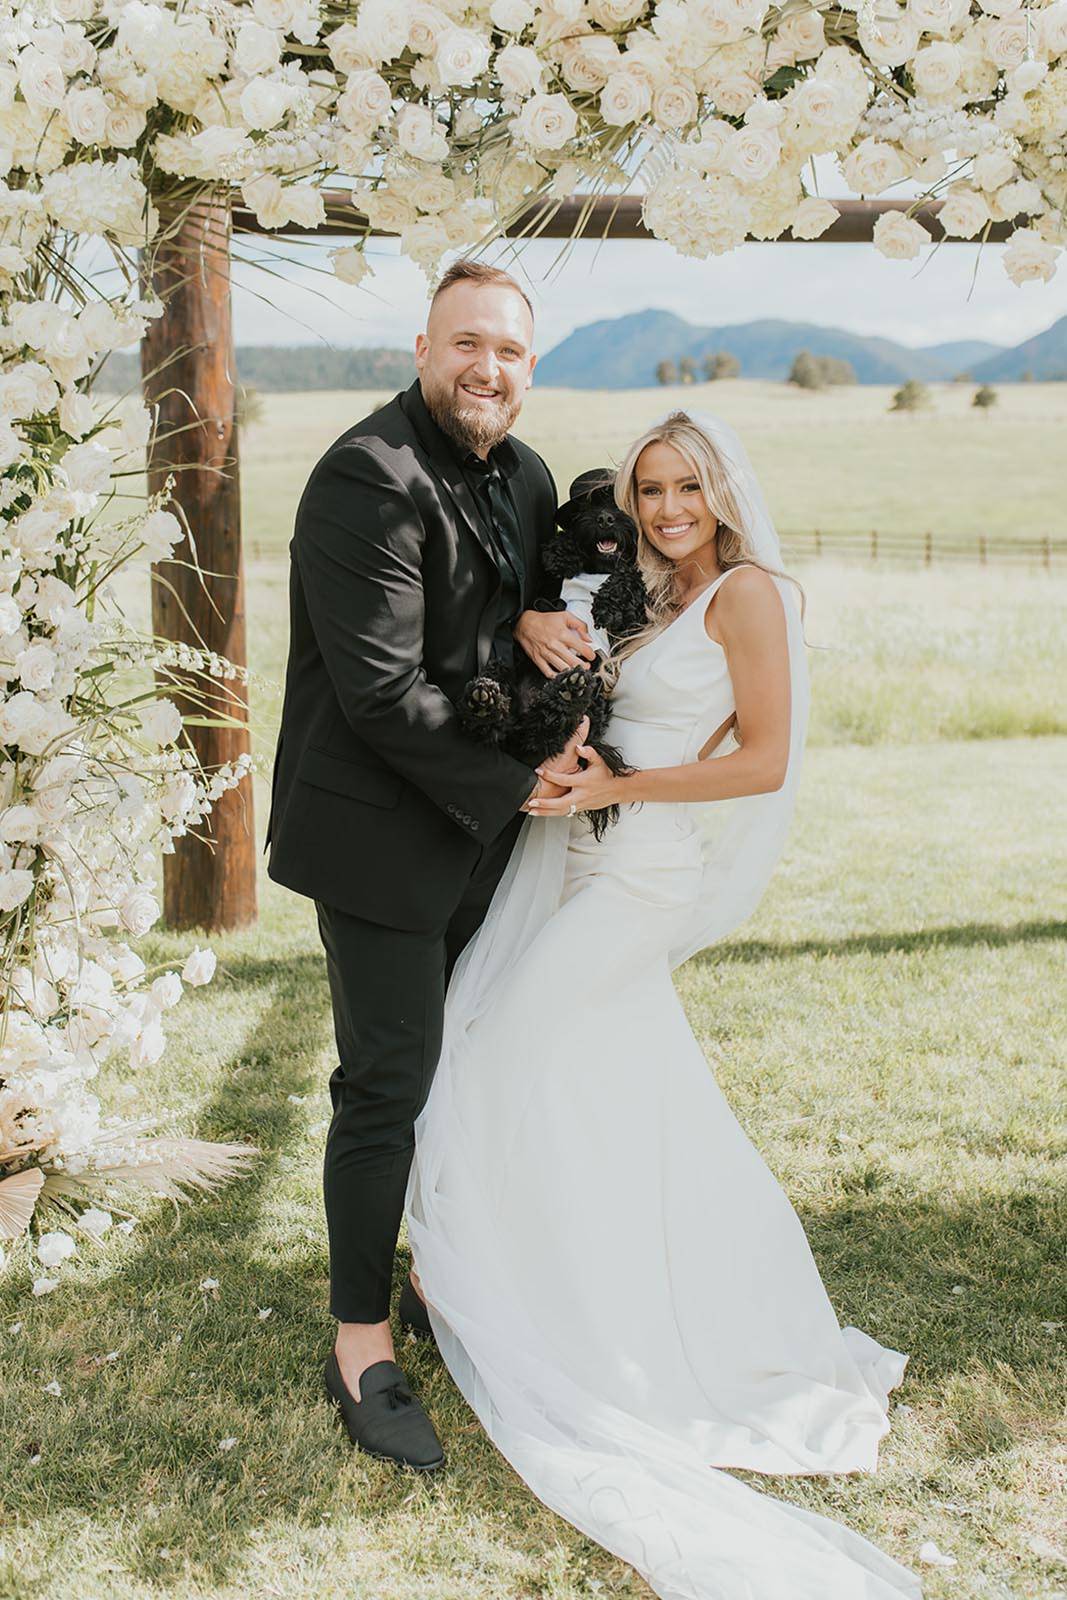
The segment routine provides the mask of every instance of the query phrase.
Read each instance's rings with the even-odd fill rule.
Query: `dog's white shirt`
[[[609,574],[602,573],[581,573],[564,581],[561,588],[561,597],[568,611],[580,618],[586,625],[595,648],[606,656],[610,653],[610,641],[605,630],[596,626],[593,621],[592,610],[594,598]]]

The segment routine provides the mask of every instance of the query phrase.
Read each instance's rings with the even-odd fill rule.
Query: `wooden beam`
[[[152,615],[154,632],[162,638],[207,647],[243,667],[246,663],[246,628],[235,405],[235,368],[230,303],[229,219],[226,204],[205,204],[191,210],[175,235],[159,251],[152,285],[167,306],[163,316],[149,323],[141,348],[144,397],[160,411],[148,461],[148,489],[159,492],[169,472],[176,475],[175,498],[193,534],[202,575],[177,563],[194,559],[186,537],[171,560],[152,565]],[[198,832],[175,840],[174,854],[164,855],[164,920],[171,929],[203,928],[215,932],[248,926],[256,919],[256,866],[251,781],[221,795]],[[234,680],[207,680],[210,693],[225,703],[214,708],[238,719],[237,727],[191,726],[187,731],[202,763],[212,769],[250,750],[245,686]],[[205,680],[189,679],[187,696],[168,687],[168,695],[190,716],[213,714],[200,703]]]
[[[589,207],[579,237],[590,239],[630,240],[655,238],[641,221],[641,195],[628,194],[612,197],[587,197],[576,194],[558,204],[554,211],[544,201],[534,206],[504,231],[509,238],[533,237],[565,239],[575,236],[585,208]],[[886,212],[910,212],[939,242],[947,244],[977,243],[942,234],[938,221],[941,201],[875,200],[829,198],[841,214],[818,240],[794,240],[789,234],[771,243],[864,243],[872,240],[875,220]],[[278,230],[261,228],[253,214],[235,197],[233,217],[234,231],[283,235],[312,235],[348,236],[368,232],[367,219],[352,205],[349,189],[323,189],[327,224],[316,229],[294,224]],[[1027,219],[990,223],[988,242],[1001,242],[1008,238],[1013,228]],[[382,231],[371,227],[370,234],[378,236]]]

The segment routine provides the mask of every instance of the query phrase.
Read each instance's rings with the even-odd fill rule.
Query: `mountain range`
[[[1010,350],[989,341],[965,340],[914,348],[890,340],[807,323],[767,319],[719,327],[697,326],[666,310],[651,309],[581,326],[539,360],[537,376],[540,386],[603,389],[655,386],[658,362],[693,357],[699,372],[704,357],[724,350],[738,359],[742,377],[784,381],[799,350],[849,361],[860,384],[896,384],[912,378],[930,382],[948,381],[964,371],[976,381],[1017,381],[1028,372],[1036,380],[1067,380],[1067,315],[1041,334]]]

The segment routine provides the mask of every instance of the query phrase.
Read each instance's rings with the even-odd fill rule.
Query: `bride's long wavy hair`
[[[796,584],[796,580],[756,559],[745,534],[743,516],[725,463],[715,443],[686,411],[676,411],[635,439],[617,471],[614,488],[616,503],[631,519],[638,530],[636,560],[648,593],[648,620],[645,626],[624,640],[611,655],[612,668],[647,643],[672,622],[679,612],[676,577],[677,564],[659,552],[644,534],[641,523],[636,477],[637,460],[649,445],[662,442],[675,448],[691,466],[706,504],[718,523],[715,539],[716,559],[723,570],[747,563]],[[803,608],[803,591],[797,583]]]

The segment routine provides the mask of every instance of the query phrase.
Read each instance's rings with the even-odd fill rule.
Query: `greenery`
[[[802,350],[795,356],[786,382],[802,389],[818,390],[834,385],[848,385],[856,383],[856,372],[849,361],[831,356],[813,355],[809,350]]]
[[[675,361],[664,359],[657,363],[656,374],[657,382],[662,385],[676,384],[679,380],[678,370]]]
[[[415,376],[414,360],[408,351],[389,348],[350,349],[334,347],[324,342],[315,345],[291,347],[237,346],[234,356],[241,382],[265,392],[319,391],[379,387],[406,387]],[[102,393],[121,393],[140,381],[140,355],[136,352],[115,351],[108,357],[93,390]]]
[[[707,381],[734,379],[739,378],[741,371],[741,362],[731,353],[723,349],[705,357],[703,364],[704,375]]]
[[[760,913],[739,938],[682,970],[680,995],[727,1098],[798,1209],[838,1314],[912,1356],[876,1476],[748,1481],[854,1526],[911,1564],[927,1538],[958,1558],[958,1568],[926,1573],[927,1600],[1052,1595],[1061,1505],[1054,1460],[1062,1417],[1061,1189],[1055,1128],[1067,1031],[1052,1003],[1062,972],[1064,926],[1048,868],[1067,842],[1052,806],[1067,748],[1062,739],[813,751],[789,854]],[[82,1251],[50,1298],[31,1300],[21,1266],[0,1281],[5,1350],[0,1591],[11,1600],[245,1600],[588,1600],[596,1593],[647,1597],[638,1579],[534,1501],[484,1438],[430,1348],[402,1344],[399,1354],[446,1436],[451,1466],[429,1483],[354,1454],[321,1395],[320,1366],[330,1340],[319,1180],[332,1048],[328,992],[310,904],[263,880],[260,927],[216,940],[221,970],[212,987],[187,996],[164,1063],[109,1078],[112,1098],[149,1113],[162,1093],[188,1126],[208,1138],[253,1139],[263,1153],[249,1178],[179,1213],[161,1204],[145,1211],[133,1237]],[[177,944],[157,935],[148,954],[171,957]]]
[[[972,401],[972,405],[987,412],[996,404],[998,397],[997,392],[991,385],[985,384],[977,388]]]
[[[926,385],[916,380],[909,380],[893,394],[890,410],[900,412],[915,412],[928,408],[931,404],[930,392]]]

